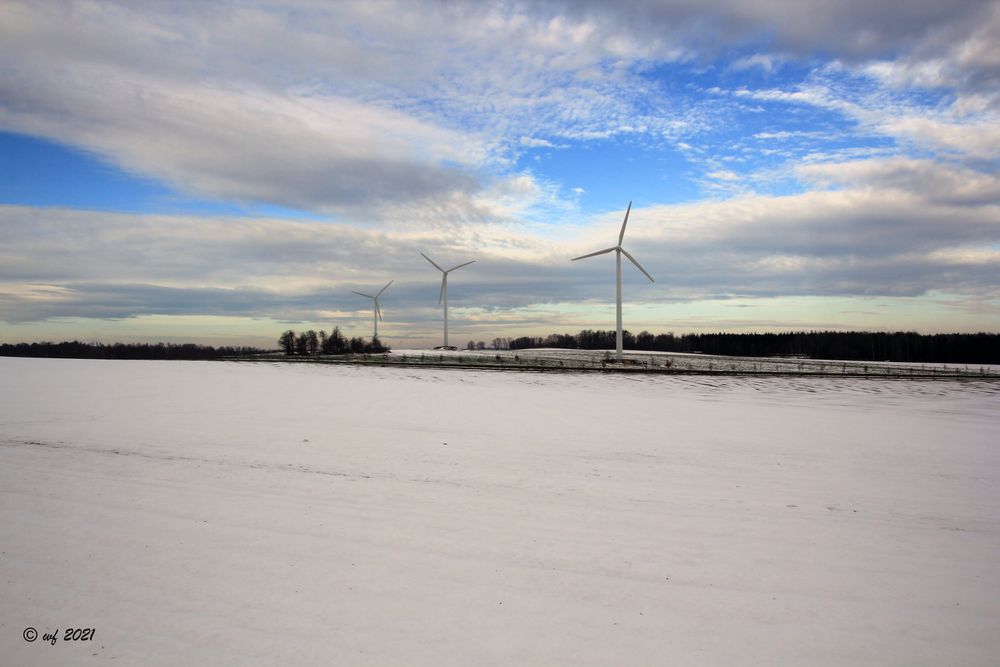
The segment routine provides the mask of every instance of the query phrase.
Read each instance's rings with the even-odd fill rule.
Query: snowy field
[[[905,380],[803,377],[629,376],[266,363],[98,361],[0,358],[0,663],[7,665],[93,664],[596,665],[996,665],[1000,650],[1000,385],[996,380]],[[63,640],[66,628],[95,628],[90,642]],[[34,643],[22,638],[29,626],[40,634]],[[42,638],[59,629],[56,645]]]

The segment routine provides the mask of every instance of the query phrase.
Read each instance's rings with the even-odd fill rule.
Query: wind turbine
[[[616,357],[620,360],[623,354],[622,304],[621,273],[621,255],[624,254],[651,282],[655,282],[648,272],[641,266],[635,258],[622,247],[622,243],[631,207],[630,200],[616,246],[574,258],[570,261],[578,260],[604,254],[614,251],[616,255]]]
[[[475,262],[476,260],[469,261],[446,270],[443,269],[426,255],[421,252],[422,256],[443,274],[441,289],[439,295],[439,303],[443,302],[444,324],[444,337],[443,346],[448,348],[448,310],[447,287],[447,281],[449,273],[463,267]]]
[[[391,281],[378,292],[374,296],[351,290],[353,293],[372,299],[374,303],[373,313],[374,327],[373,339],[378,337],[378,322],[382,320],[382,316],[378,300],[381,295],[395,280]]]

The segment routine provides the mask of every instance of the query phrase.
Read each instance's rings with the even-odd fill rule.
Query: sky
[[[632,332],[847,330],[967,332],[1000,330],[1000,1],[777,0],[457,2],[421,0],[404,2],[65,2],[0,0],[0,332],[0,340],[178,341],[274,347],[281,331],[340,328],[350,336],[371,336],[372,303],[352,291],[372,293],[394,280],[382,297],[381,338],[397,349],[441,343],[440,274],[419,253],[446,267],[476,260],[449,276],[449,342],[615,328],[614,254],[571,262],[570,258],[615,245],[626,209],[632,203],[624,245],[656,281],[623,262],[624,326]]]

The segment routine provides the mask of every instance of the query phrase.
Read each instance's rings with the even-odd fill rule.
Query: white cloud
[[[985,2],[973,21],[961,23],[946,22],[929,31],[927,38],[922,43],[893,60],[876,60],[863,67],[866,72],[897,88],[948,88],[957,91],[959,97],[974,96],[986,99],[995,108],[1000,105],[1000,91],[996,88],[1000,75],[1000,56],[996,47],[1000,40],[1000,5],[995,2]]]
[[[786,130],[778,131],[758,132],[752,136],[757,139],[767,140],[774,139],[781,140],[801,138],[816,138],[824,136],[823,133],[816,131],[808,131],[796,130],[790,131]]]
[[[0,127],[84,147],[133,172],[157,178],[196,195],[267,202],[323,211],[389,199],[403,201],[476,190],[505,168],[511,148],[559,145],[536,136],[592,138],[644,131],[672,134],[681,125],[662,106],[636,126],[632,99],[645,94],[641,79],[620,66],[652,55],[659,48],[619,37],[614,26],[558,14],[544,15],[515,4],[491,7],[407,3],[259,6],[224,3],[171,7],[108,2],[55,4],[10,2],[0,8],[0,57],[9,65],[0,72]]]
[[[1000,112],[982,120],[950,122],[926,117],[906,116],[888,120],[882,126],[886,132],[928,147],[935,148],[965,156],[994,161],[1000,154]]]
[[[730,68],[736,71],[740,71],[757,68],[768,74],[772,72],[780,66],[779,59],[775,56],[763,54],[754,54],[752,55],[739,58],[730,65]]]
[[[810,55],[818,48],[854,60],[903,51],[909,57],[870,65],[869,71],[888,80],[935,81],[982,91],[994,68],[997,13],[981,2],[933,3],[850,2],[754,3],[719,0],[669,3],[632,2],[613,10],[598,1],[483,4],[383,2],[253,4],[227,2],[173,6],[108,2],[32,3],[11,1],[0,7],[0,55],[8,65],[0,73],[0,126],[85,147],[126,168],[201,195],[262,201],[325,211],[388,199],[404,201],[475,192],[504,170],[517,147],[555,147],[559,138],[590,140],[637,134],[673,142],[704,129],[714,109],[670,101],[642,76],[645,66],[688,61],[758,40],[764,30],[787,57]],[[818,105],[838,105],[839,97],[816,87],[790,91],[743,91],[745,96]],[[734,66],[775,69],[777,57],[757,52],[737,59]],[[970,143],[959,131],[935,128],[944,143],[966,150]],[[903,118],[885,130],[913,137],[924,130]],[[922,39],[917,26],[937,26]]]
[[[930,107],[923,101],[914,100],[911,95],[878,88],[858,79],[859,72],[816,72],[810,81],[790,89],[737,89],[730,92],[733,97],[783,104],[810,106],[836,113],[856,126],[838,131],[839,139],[886,137],[896,141],[895,151],[899,154],[934,152],[939,159],[963,159],[992,162],[1000,155],[1000,109],[993,110],[988,104],[978,104],[975,97],[961,96],[949,102]],[[820,141],[830,136],[818,131],[777,130],[754,133],[754,138],[765,140],[811,139]],[[845,149],[865,151],[863,146]]]
[[[262,201],[319,210],[371,199],[404,199],[478,187],[470,170],[489,160],[489,145],[479,137],[433,125],[395,110],[344,98],[295,96],[259,89],[239,89],[226,85],[210,87],[154,79],[132,80],[111,70],[93,78],[73,79],[52,76],[17,91],[17,104],[0,107],[0,123],[10,129],[55,138],[100,153],[130,171],[163,179],[195,194],[241,200]]]
[[[808,182],[825,187],[845,187],[919,194],[920,197],[935,202],[987,205],[1000,204],[1000,175],[994,172],[982,172],[958,165],[947,164],[924,159],[897,158],[858,160],[846,162],[805,164],[796,169],[798,176]]]
[[[550,141],[543,139],[535,138],[522,136],[519,141],[520,145],[531,148],[545,147],[552,148],[557,146]]]
[[[422,211],[412,202],[406,223],[365,229],[331,222],[99,213],[11,206],[0,207],[0,320],[17,321],[63,316],[127,317],[131,315],[215,313],[281,319],[316,319],[321,311],[352,309],[350,290],[393,279],[397,318],[432,319],[436,276],[429,274],[417,251],[426,251],[448,263],[477,259],[476,269],[463,276],[462,304],[512,313],[541,304],[611,298],[606,289],[611,264],[601,260],[570,264],[569,258],[607,245],[616,237],[622,211],[597,216],[584,225],[526,225],[526,206],[548,205],[547,186],[526,174],[495,185],[478,205],[483,217],[474,225],[449,223],[450,212],[436,199]],[[740,195],[723,201],[633,208],[625,245],[658,280],[650,286],[629,273],[629,290],[635,303],[733,296],[916,296],[938,290],[980,299],[1000,299],[996,279],[1000,266],[1000,184],[995,174],[924,160],[882,159],[802,166],[801,177],[819,186],[837,188],[787,196]],[[452,201],[455,214],[474,200]]]

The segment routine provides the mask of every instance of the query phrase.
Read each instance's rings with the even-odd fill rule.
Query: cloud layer
[[[453,3],[222,3],[173,5],[102,2],[7,2],[0,10],[0,55],[8,65],[0,74],[0,126],[86,148],[130,171],[163,180],[194,195],[278,204],[316,211],[350,210],[364,204],[423,201],[486,189],[522,147],[640,133],[652,139],[693,134],[725,118],[714,118],[710,105],[675,104],[655,80],[642,75],[651,65],[711,60],[722,51],[758,44],[783,58],[813,58],[817,52],[856,63],[866,74],[897,86],[916,85],[959,92],[965,117],[910,117],[902,110],[881,121],[881,130],[896,137],[927,138],[945,148],[996,151],[1000,144],[994,127],[984,149],[982,105],[992,110],[999,66],[990,47],[1000,26],[996,2],[881,2],[718,2],[632,2],[611,6],[594,2],[504,3],[479,6]],[[804,103],[846,105],[830,90],[783,92]],[[774,61],[766,52],[756,62]]]
[[[125,317],[143,314],[224,314],[317,321],[329,312],[361,308],[349,291],[395,279],[392,298],[411,318],[433,317],[439,278],[419,255],[420,250],[445,263],[479,260],[457,277],[463,305],[497,311],[609,298],[614,276],[610,255],[570,264],[569,257],[609,246],[616,240],[619,213],[602,217],[586,227],[568,227],[543,237],[526,228],[491,223],[464,228],[444,243],[437,225],[410,225],[404,230],[366,229],[320,221],[255,220],[97,213],[9,206],[0,208],[0,291],[0,318],[13,321],[65,316]],[[718,202],[633,208],[626,246],[659,281],[652,286],[626,266],[629,300],[653,304],[686,300],[784,296],[915,296],[938,290],[973,299],[996,298],[996,276],[1000,274],[1000,181],[922,161],[886,160],[804,167],[806,177],[831,188],[782,197],[752,195]],[[930,184],[919,193],[914,184]]]

